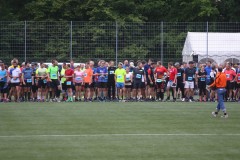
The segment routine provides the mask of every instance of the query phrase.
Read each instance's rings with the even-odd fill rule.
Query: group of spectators
[[[214,87],[207,87],[214,83],[218,70],[218,65],[214,65],[209,61],[204,64],[197,64],[191,60],[189,63],[169,62],[164,66],[161,61],[154,62],[154,60],[131,62],[127,60],[120,62],[116,65],[114,61],[107,62],[102,59],[96,63],[91,61],[75,66],[73,61],[59,65],[57,60],[52,60],[52,65],[46,65],[44,62],[38,63],[23,62],[20,66],[17,58],[13,59],[8,67],[4,62],[0,61],[0,85],[1,101],[4,102],[14,101],[19,102],[29,101],[48,102],[70,102],[87,101],[87,102],[98,101],[177,101],[177,99],[190,102],[195,101],[203,102],[210,101],[214,102],[218,98]],[[224,63],[221,67],[227,78],[225,101],[240,101],[240,64]],[[195,92],[199,94],[199,97],[194,99]]]

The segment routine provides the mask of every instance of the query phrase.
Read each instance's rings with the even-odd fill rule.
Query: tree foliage
[[[68,60],[70,52],[70,21],[74,22],[72,34],[73,34],[73,57],[79,60],[84,60],[90,57],[115,59],[115,35],[116,21],[118,24],[118,34],[119,44],[118,48],[119,58],[139,59],[151,57],[159,58],[161,47],[161,22],[169,22],[168,26],[175,26],[174,22],[204,22],[208,21],[221,22],[236,22],[240,20],[240,1],[236,0],[138,0],[23,0],[19,1],[11,0],[0,0],[0,21],[10,21],[1,25],[0,30],[0,37],[5,37],[0,39],[1,55],[6,54],[4,58],[10,59],[24,50],[24,21],[28,21],[27,26],[27,43],[31,45],[27,46],[28,55],[34,59],[39,60],[50,60],[53,54],[57,58],[63,61]],[[167,52],[172,54],[172,59],[179,59],[186,35],[187,31],[205,31],[205,26],[199,23],[197,26],[189,23],[182,23],[177,31],[174,27],[163,28],[164,32],[164,39],[163,46]],[[213,24],[208,27],[212,31],[219,31],[218,25]],[[145,22],[158,22],[146,26]],[[18,46],[13,44],[23,44]],[[102,42],[111,42],[112,43],[104,43]],[[139,38],[142,35],[147,35]]]

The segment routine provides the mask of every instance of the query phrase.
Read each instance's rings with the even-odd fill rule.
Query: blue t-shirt
[[[206,79],[207,85],[210,81],[210,75],[212,68],[213,67],[206,66],[205,69],[206,73],[207,71],[207,77]]]
[[[106,73],[108,73],[108,71],[106,67],[98,67],[97,69],[97,73],[100,74],[98,77],[98,82],[107,82],[107,77]],[[104,75],[100,75],[102,74],[104,74]]]
[[[0,79],[1,77],[0,82],[7,82],[7,78],[5,77],[7,73],[7,71],[5,70],[0,70]]]
[[[31,68],[24,68],[22,72],[24,75],[24,80],[31,79],[32,79],[33,69]]]

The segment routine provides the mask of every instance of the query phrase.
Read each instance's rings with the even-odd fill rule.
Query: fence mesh
[[[165,64],[169,61],[182,61],[182,54],[184,45],[188,32],[197,32],[232,33],[240,33],[240,23],[198,22],[158,22],[138,23],[98,22],[47,22],[21,21],[19,22],[0,22],[0,59],[9,63],[11,59],[15,57],[22,61],[26,60],[39,62],[42,61],[49,62],[53,59],[58,59],[59,62],[68,61],[72,59],[79,62],[84,62],[89,59],[96,60],[103,59],[109,61],[109,60],[122,61],[125,59],[136,61],[137,60],[145,60],[152,57],[155,60],[162,60]],[[239,57],[229,57],[228,60],[235,63],[240,61]],[[206,53],[207,51],[207,42],[205,37],[203,38],[199,37],[197,41],[206,43]],[[240,43],[240,39],[238,38],[234,40]]]

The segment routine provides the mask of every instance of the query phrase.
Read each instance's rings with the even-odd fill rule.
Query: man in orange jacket
[[[226,91],[227,79],[226,74],[222,72],[222,67],[219,67],[218,69],[218,73],[217,73],[215,81],[208,87],[212,88],[210,87],[216,87],[218,96],[218,104],[215,112],[212,112],[212,114],[215,118],[217,116],[219,111],[222,110],[224,114],[222,117],[224,118],[228,118],[228,114],[227,114],[225,105],[224,104],[224,99]]]

